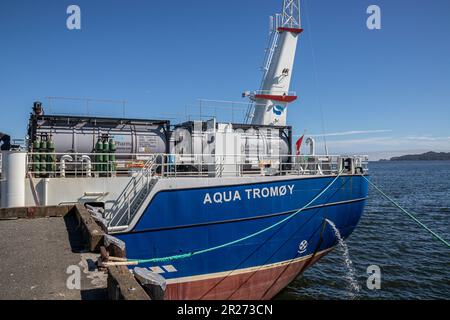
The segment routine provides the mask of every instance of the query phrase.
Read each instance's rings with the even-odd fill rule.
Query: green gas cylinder
[[[55,149],[55,145],[51,138],[47,141],[47,151],[48,153],[46,159],[47,157],[47,163],[46,170],[51,174],[55,172],[56,170],[56,160]]]
[[[101,171],[102,169],[103,156],[99,154],[96,154],[95,157],[95,161],[94,170],[97,171]],[[95,153],[102,153],[103,151],[103,143],[101,139],[102,138],[99,138],[95,146]]]
[[[47,157],[47,142],[45,139],[41,139],[40,146],[40,153],[41,151],[40,160],[40,166],[41,176],[44,175],[45,177],[46,173]]]
[[[110,138],[109,141],[109,150],[110,154],[109,156],[110,170],[114,172],[115,170],[116,172],[116,157],[115,153],[117,148],[115,142],[113,138]]]
[[[109,144],[107,139],[106,138],[103,142],[103,148],[102,152],[104,153],[103,158],[102,164],[103,163],[102,167],[102,171],[106,172],[110,169],[108,167],[109,159],[109,154],[108,156],[109,150]]]
[[[40,142],[38,138],[36,138],[36,139],[33,143],[33,150],[32,163],[33,161],[32,171],[34,172],[35,176],[38,176],[40,171],[40,155],[36,154],[40,152]]]

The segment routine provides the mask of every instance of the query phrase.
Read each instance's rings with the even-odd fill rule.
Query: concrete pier
[[[101,300],[112,299],[149,300],[148,296],[126,267],[99,269],[97,263],[101,256],[100,251],[104,251],[104,232],[95,222],[82,205],[73,206],[36,207],[26,208],[0,208],[0,300],[8,299],[17,300]],[[112,247],[109,251],[113,252],[117,249]]]

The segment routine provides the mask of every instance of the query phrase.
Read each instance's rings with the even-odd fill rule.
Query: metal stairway
[[[109,219],[108,228],[113,229],[118,228],[122,229],[127,227],[141,207],[145,200],[148,196],[158,180],[154,175],[157,162],[158,155],[152,155],[150,159],[144,164],[143,168],[138,171],[130,180],[111,208],[109,209],[107,214]]]

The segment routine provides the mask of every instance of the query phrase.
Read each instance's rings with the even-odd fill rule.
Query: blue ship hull
[[[360,176],[345,176],[340,177],[323,195],[309,207],[275,228],[243,241],[211,252],[165,263],[140,265],[159,273],[167,279],[168,287],[166,293],[166,299],[270,299],[292,281],[296,276],[335,246],[337,241],[330,226],[325,223],[325,218],[333,221],[345,239],[350,235],[360,220],[368,193],[368,183]],[[115,235],[126,243],[128,259],[145,259],[183,254],[218,246],[242,238],[266,228],[282,220],[307,204],[332,182],[335,177],[315,176],[258,183],[202,188],[164,190],[155,194],[133,229],[129,232]]]

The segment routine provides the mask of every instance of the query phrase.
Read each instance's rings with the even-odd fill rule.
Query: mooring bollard
[[[125,258],[126,256],[126,248],[125,243],[121,240],[113,236],[107,234],[104,236],[104,240],[105,248],[107,248],[108,252],[111,256],[113,256],[121,258]]]
[[[143,287],[152,300],[164,300],[165,291],[166,287],[166,279],[159,274],[153,272],[148,269],[136,267],[133,271],[135,277]]]

